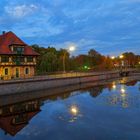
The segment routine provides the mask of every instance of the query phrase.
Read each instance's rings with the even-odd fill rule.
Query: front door
[[[16,68],[16,72],[15,70],[16,74],[16,78],[19,78],[19,68]]]

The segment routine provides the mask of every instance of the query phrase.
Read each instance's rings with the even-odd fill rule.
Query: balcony
[[[36,62],[23,62],[17,61],[15,62],[0,62],[0,66],[15,66],[13,65],[18,66],[24,65],[22,66],[30,65],[28,66],[32,65],[36,65]]]

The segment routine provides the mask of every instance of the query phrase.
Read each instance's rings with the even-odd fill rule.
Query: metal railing
[[[37,79],[35,80],[41,79],[39,80],[43,79],[41,80],[46,79],[55,79],[60,78],[79,77],[90,76],[105,75],[110,73],[111,74],[119,72],[117,73],[121,72],[118,70],[112,70],[114,71],[109,71],[93,72],[68,72],[62,73],[64,72],[54,73],[48,73],[41,75],[35,74],[37,75],[32,76],[34,75],[26,74],[14,75],[10,75],[0,76],[0,80],[2,81],[7,80],[19,80],[32,79],[30,80]],[[129,72],[135,72],[138,70],[136,69],[128,69]]]

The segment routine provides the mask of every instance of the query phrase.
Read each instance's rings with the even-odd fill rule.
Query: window
[[[33,57],[32,56],[28,56],[27,58],[27,62],[33,62]]]
[[[22,47],[18,46],[20,47],[15,47],[14,46],[13,51],[19,53],[20,54],[24,52],[24,47]]]
[[[27,114],[21,114],[14,116],[14,118],[12,120],[12,124],[16,124],[14,125],[18,124],[27,123],[28,119],[28,118]]]
[[[2,56],[1,58],[1,62],[9,62],[9,56]]]
[[[13,62],[24,62],[24,57],[20,56],[15,56],[17,57],[13,57]]]
[[[29,74],[29,68],[25,68],[25,74]]]
[[[5,75],[8,75],[8,68],[5,68],[5,73],[4,71]]]

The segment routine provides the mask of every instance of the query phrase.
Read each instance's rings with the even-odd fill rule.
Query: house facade
[[[11,31],[9,32],[3,32],[1,36],[0,34],[0,79],[5,80],[13,79],[18,78],[28,78],[34,76],[35,72],[36,63],[36,59],[39,54],[37,53],[12,32]]]
[[[42,104],[43,103],[39,100],[32,100],[34,101],[30,101],[19,103],[13,104],[0,107],[0,128],[4,130],[5,132],[5,134],[11,134],[9,135],[14,136],[20,131],[27,125],[28,125],[29,121],[36,115],[41,111],[40,108],[40,107]]]

